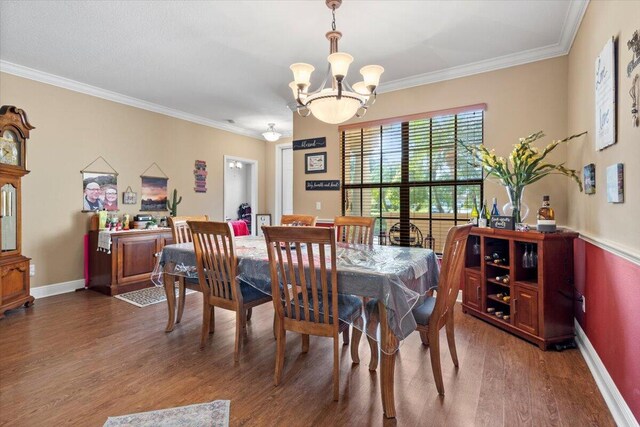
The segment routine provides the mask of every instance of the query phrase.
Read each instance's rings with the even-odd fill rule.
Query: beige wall
[[[80,212],[82,205],[82,184],[80,170],[99,156],[103,156],[118,172],[118,188],[121,193],[129,185],[140,197],[140,174],[155,161],[169,177],[169,192],[176,188],[183,199],[177,210],[180,215],[207,214],[213,219],[221,220],[223,215],[223,155],[229,155],[258,160],[259,204],[257,211],[264,212],[266,207],[265,186],[267,172],[264,141],[247,137],[173,118],[3,73],[0,76],[0,104],[16,105],[26,111],[32,124],[36,127],[27,145],[27,166],[32,172],[23,178],[23,252],[36,266],[36,276],[31,278],[33,287],[83,278],[83,236],[86,232],[88,214]],[[194,163],[195,159],[207,161],[208,179],[208,192],[200,195],[194,192]],[[121,213],[138,214],[138,205],[122,205]]]
[[[571,207],[568,221],[573,228],[598,238],[602,238],[636,253],[640,253],[640,222],[637,215],[640,210],[640,128],[631,126],[631,100],[629,93],[632,79],[626,76],[626,67],[633,57],[626,44],[635,30],[640,29],[640,3],[636,1],[591,1],[569,55],[568,66],[568,131],[589,130],[589,135],[583,144],[570,146],[568,154],[568,165],[573,168],[580,168],[589,163],[596,164],[596,195],[581,194],[573,188],[569,188],[568,201]],[[617,143],[598,153],[595,149],[594,63],[593,62],[611,36],[616,37],[618,46]],[[607,204],[606,189],[606,168],[610,165],[624,162],[625,200],[622,204]],[[640,74],[640,66],[633,73]]]
[[[362,120],[353,120],[347,123],[379,119],[481,103],[487,103],[485,118],[485,143],[500,155],[507,156],[519,138],[543,129],[548,137],[543,140],[545,144],[552,139],[561,139],[567,135],[567,57],[561,57],[478,75],[381,94],[374,105]],[[340,192],[304,191],[305,179],[340,179],[339,137],[338,126],[325,124],[312,117],[303,118],[294,114],[294,139],[327,136],[328,173],[304,176],[304,150],[294,151],[294,208],[297,213],[313,213],[322,218],[331,218],[341,214]],[[548,177],[526,188],[525,201],[532,211],[525,222],[535,222],[534,212],[541,203],[542,195],[549,194],[560,223],[565,223],[567,216],[566,192],[569,180],[565,178]],[[493,182],[487,182],[485,193],[488,200],[496,196],[500,207],[508,201],[504,189]],[[567,148],[563,146],[557,149],[552,159],[558,161],[565,158]],[[315,201],[322,201],[322,210],[315,211]]]

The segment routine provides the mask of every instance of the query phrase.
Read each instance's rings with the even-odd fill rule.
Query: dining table
[[[432,250],[413,247],[387,246],[377,245],[372,246],[337,242],[336,247],[337,288],[340,293],[362,297],[374,302],[376,325],[379,321],[379,331],[372,332],[366,325],[366,309],[363,331],[379,342],[380,356],[380,387],[384,414],[388,418],[395,418],[394,379],[396,353],[402,340],[414,331],[417,325],[411,311],[428,293],[438,287],[439,269],[436,255]],[[172,331],[175,324],[175,309],[176,305],[175,282],[178,277],[198,279],[195,251],[192,243],[165,245],[160,255],[152,279],[155,284],[165,289],[169,314],[166,332]],[[271,278],[266,244],[263,236],[243,236],[234,238],[235,254],[238,262],[237,271],[238,279],[250,284],[263,292],[271,294]]]

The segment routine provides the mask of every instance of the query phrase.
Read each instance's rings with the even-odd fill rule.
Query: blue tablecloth
[[[387,319],[390,329],[398,339],[402,340],[415,330],[416,326],[411,310],[430,289],[437,287],[439,272],[437,260],[433,251],[420,248],[409,248],[393,246],[372,246],[337,243],[336,260],[339,292],[381,300],[387,309]],[[238,259],[237,277],[251,284],[265,293],[271,293],[269,264],[266,245],[263,237],[246,236],[235,238],[235,252]],[[197,277],[196,262],[193,243],[185,243],[165,246],[159,259],[158,267],[154,275],[154,282],[162,287],[162,273],[167,262],[173,265],[172,274],[190,277]]]

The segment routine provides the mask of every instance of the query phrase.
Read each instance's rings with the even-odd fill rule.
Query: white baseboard
[[[31,295],[37,299],[40,298],[44,298],[65,293],[72,292],[80,288],[84,288],[85,280],[83,279],[74,280],[55,284],[36,287],[31,288]]]
[[[621,427],[638,427],[639,425],[628,405],[619,391],[594,348],[583,330],[577,320],[574,319],[576,334],[576,341],[582,355],[585,360],[608,407],[617,425]]]

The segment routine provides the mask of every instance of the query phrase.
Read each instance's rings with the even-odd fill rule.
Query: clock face
[[[20,142],[16,134],[11,130],[5,130],[2,135],[2,137],[0,140],[0,163],[11,165],[19,165],[19,146]]]

